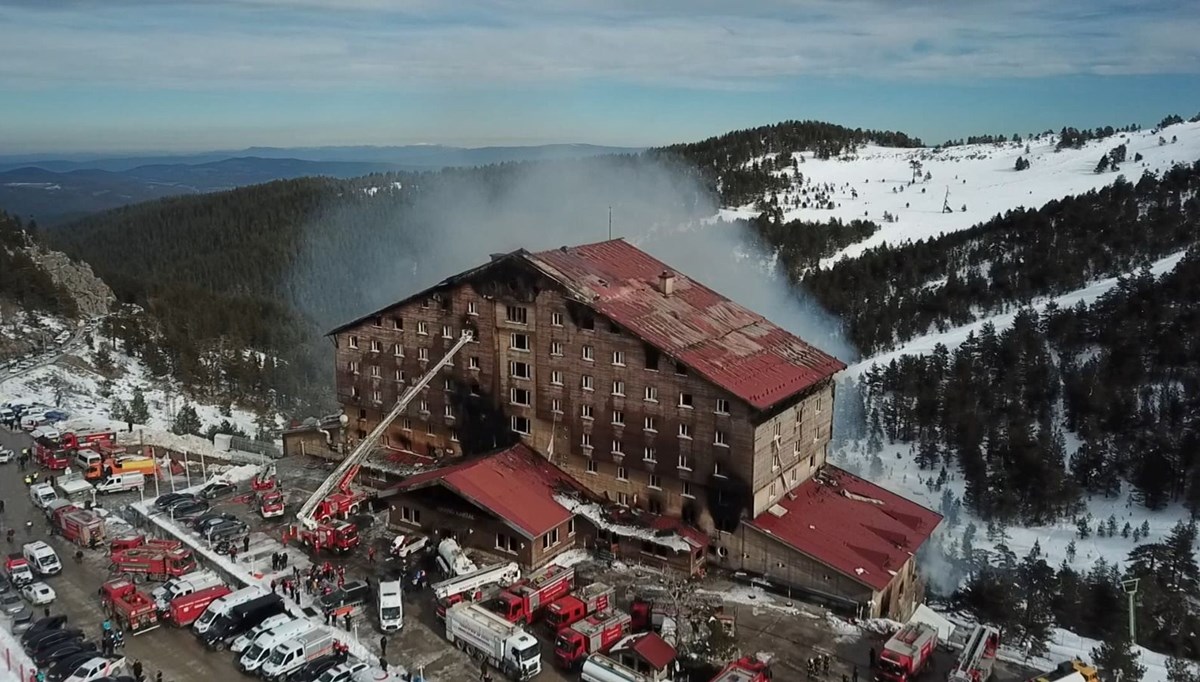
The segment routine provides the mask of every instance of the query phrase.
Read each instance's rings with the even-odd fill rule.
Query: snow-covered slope
[[[963,145],[941,149],[927,148],[905,149],[865,146],[849,159],[818,160],[808,151],[797,168],[804,182],[777,196],[786,220],[870,219],[882,227],[874,236],[848,247],[821,263],[824,268],[844,257],[855,257],[873,246],[922,239],[969,228],[1006,211],[1019,207],[1038,208],[1055,199],[1078,194],[1111,184],[1120,174],[1134,182],[1146,171],[1160,172],[1178,163],[1192,163],[1200,158],[1200,123],[1183,123],[1155,132],[1149,130],[1117,134],[1102,140],[1088,142],[1081,148],[1056,151],[1057,134],[1016,143]],[[1127,145],[1127,159],[1118,172],[1095,173],[1099,157],[1121,144]],[[724,218],[749,218],[759,213],[753,205],[721,211]],[[916,158],[932,178],[909,185],[914,173],[909,163]],[[834,202],[834,209],[814,207],[818,195]],[[1028,170],[1015,171],[1017,157],[1025,157],[1032,164]],[[947,190],[952,213],[942,213]],[[897,217],[895,222],[884,222],[884,212]],[[792,176],[791,171],[778,171],[778,175]],[[1133,161],[1137,154],[1143,154],[1142,161]],[[1167,143],[1159,145],[1160,135]]]

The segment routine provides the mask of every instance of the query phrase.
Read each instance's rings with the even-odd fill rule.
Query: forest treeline
[[[737,206],[753,203],[767,193],[788,188],[791,180],[774,174],[777,165],[770,163],[753,163],[753,160],[772,154],[785,154],[789,157],[781,163],[782,167],[790,166],[792,153],[812,152],[819,158],[826,159],[836,157],[865,143],[893,147],[921,147],[921,141],[902,132],[853,129],[834,124],[810,120],[792,121],[735,131],[693,143],[679,144],[653,150],[653,154],[680,156],[699,168],[712,186],[718,189],[723,206]]]
[[[1188,166],[1177,166],[1158,176],[1146,173],[1134,184],[1120,177],[1110,186],[1084,194],[1050,202],[1040,209],[1016,209],[970,229],[913,243],[873,247],[854,260],[844,260],[826,269],[814,271],[802,250],[809,237],[799,231],[776,230],[769,234],[794,279],[841,320],[848,338],[865,355],[873,355],[921,335],[958,326],[1029,303],[1036,298],[1073,291],[1098,278],[1109,277],[1134,270],[1141,265],[1186,248],[1197,240],[1195,224],[1200,211],[1200,162]]]
[[[870,368],[861,379],[872,449],[886,441],[912,442],[919,465],[941,479],[961,475],[967,484],[963,504],[980,517],[1005,523],[1044,524],[1080,513],[1083,493],[1116,497],[1128,483],[1135,501],[1153,510],[1181,501],[1195,514],[1200,513],[1200,307],[1200,250],[1194,248],[1169,272],[1159,277],[1147,270],[1123,279],[1091,305],[1018,310],[1009,328],[999,332],[989,322],[952,351],[939,344],[930,355],[908,355]],[[1078,439],[1078,448],[1068,460],[1064,427]]]

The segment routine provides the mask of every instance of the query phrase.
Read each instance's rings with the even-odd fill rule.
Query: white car
[[[125,669],[125,658],[109,659],[101,657],[95,657],[82,664],[69,676],[62,682],[90,682],[105,677],[116,677]]]
[[[13,450],[1,447],[0,448],[0,464],[5,463],[9,463],[13,460],[14,454]]]
[[[22,595],[33,605],[43,605],[52,603],[56,598],[56,593],[50,586],[43,582],[35,582],[21,588]]]

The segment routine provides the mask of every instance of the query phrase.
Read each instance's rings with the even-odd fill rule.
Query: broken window
[[[506,320],[511,323],[523,325],[527,325],[527,309],[521,306],[508,305],[510,306],[506,306]]]
[[[551,312],[551,325],[553,326],[562,327],[564,322],[563,313],[559,312]]]
[[[510,397],[511,403],[515,405],[526,406],[530,405],[530,392],[528,389],[520,388],[514,388],[510,390]]]
[[[529,351],[529,339],[528,335],[519,333],[512,333],[510,336],[510,349],[518,351]]]
[[[679,395],[679,399],[678,403],[679,407],[689,409],[693,408],[693,396],[689,393],[685,393],[681,392]]]
[[[581,329],[586,330],[595,330],[595,322],[594,318],[590,315],[585,315],[580,318],[579,325]]]
[[[511,418],[511,427],[514,432],[524,435],[528,435],[531,432],[530,421],[527,417],[513,415]]]
[[[359,347],[358,340],[358,336],[351,335],[348,339],[348,347],[352,349],[358,349]]]
[[[531,375],[530,364],[522,362],[510,361],[510,376],[521,379],[529,379]]]
[[[383,320],[382,316],[374,316],[372,319],[372,326],[381,328],[383,325]]]
[[[660,354],[658,350],[647,344],[643,344],[644,350],[644,361],[645,369],[656,371],[659,369]]]

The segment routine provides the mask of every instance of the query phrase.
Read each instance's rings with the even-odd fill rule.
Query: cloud
[[[943,79],[1025,78],[1079,74],[1156,74],[1200,72],[1200,3],[1159,0],[1023,0],[952,2],[929,0],[744,1],[662,0],[658,2],[561,0],[438,3],[433,0],[170,0],[0,0],[0,84],[20,87],[86,84],[199,89],[465,88],[592,81],[721,89],[773,87],[783,79],[808,76]]]

